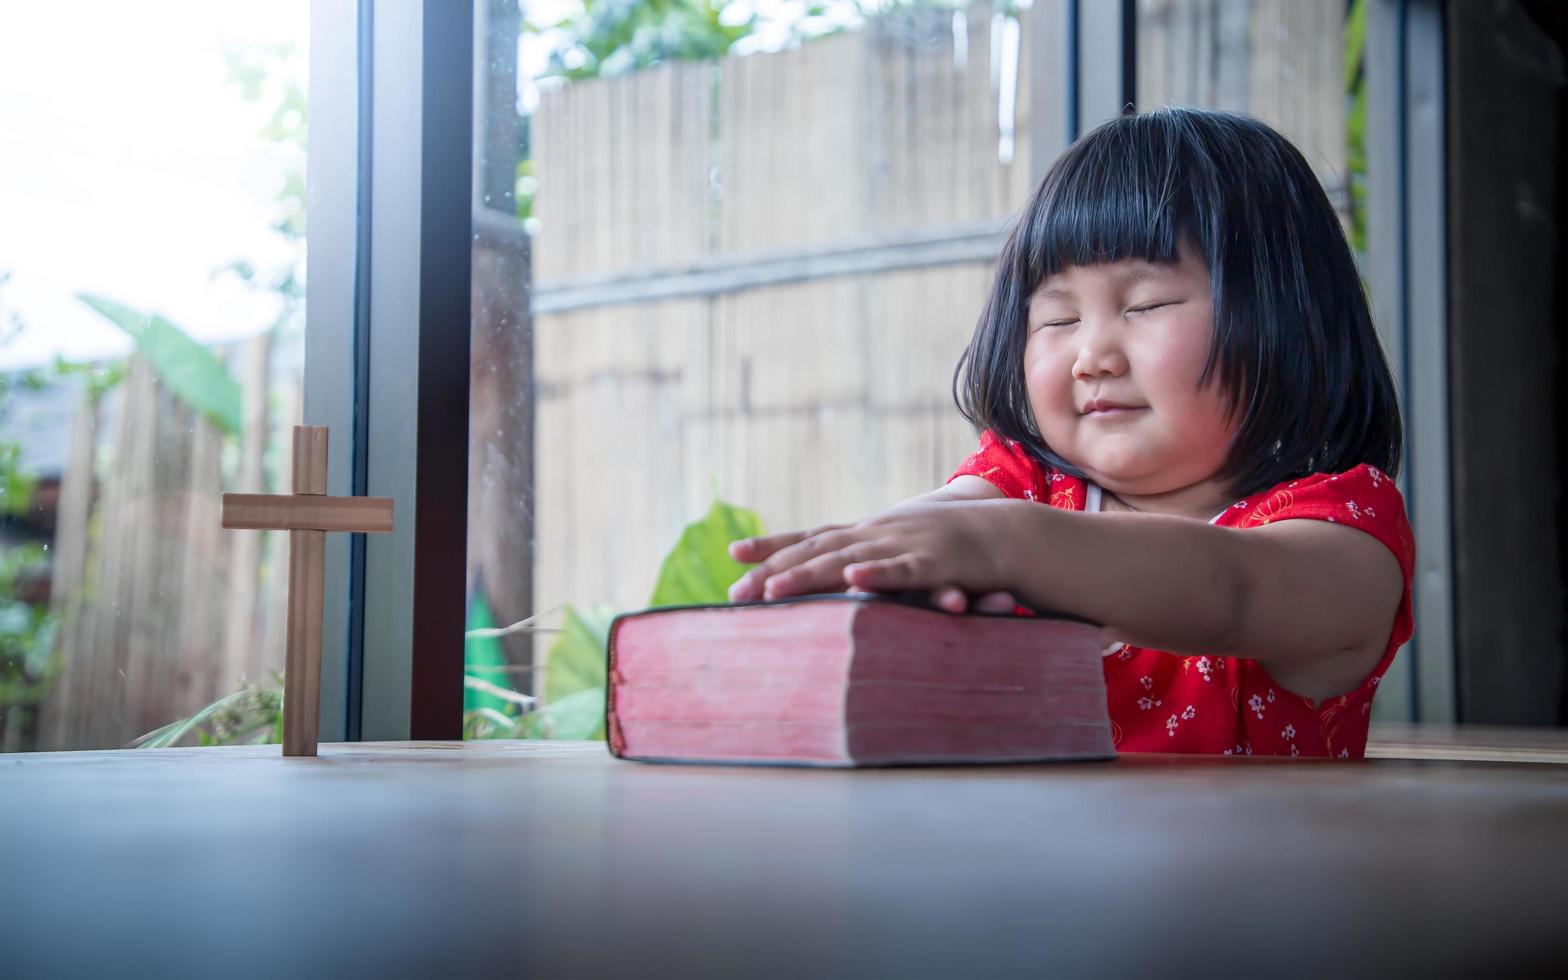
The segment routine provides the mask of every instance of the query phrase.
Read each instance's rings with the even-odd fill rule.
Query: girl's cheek
[[[1047,343],[1036,338],[1025,351],[1024,366],[1026,383],[1032,404],[1036,411],[1047,410],[1058,410],[1071,404],[1072,375],[1070,362],[1065,361],[1060,351],[1053,351]]]

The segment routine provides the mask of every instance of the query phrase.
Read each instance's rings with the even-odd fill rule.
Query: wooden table
[[[599,743],[324,743],[319,758],[280,758],[278,746],[0,756],[0,976],[471,976],[868,976],[911,977],[1292,975],[1296,976],[1568,974],[1568,765],[1387,759],[1345,764],[1126,755],[1113,764],[855,771],[654,766],[612,760]]]

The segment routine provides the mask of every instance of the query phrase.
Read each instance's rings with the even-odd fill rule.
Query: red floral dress
[[[1414,545],[1402,497],[1391,478],[1365,463],[1341,474],[1315,474],[1283,483],[1234,503],[1209,523],[1243,529],[1287,519],[1321,520],[1353,526],[1374,536],[1393,552],[1403,573],[1405,588],[1382,659],[1356,689],[1317,706],[1309,699],[1284,689],[1255,660],[1219,656],[1182,656],[1121,644],[1108,651],[1104,663],[1114,743],[1119,751],[1363,758],[1373,697],[1396,652],[1412,633],[1410,590],[1414,561]],[[1032,500],[1070,511],[1096,510],[1100,489],[1059,471],[1042,469],[1017,443],[983,432],[979,448],[954,475],[976,475],[992,483],[1008,497]]]

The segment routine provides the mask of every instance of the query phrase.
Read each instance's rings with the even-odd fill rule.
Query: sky
[[[286,157],[258,134],[266,115],[228,83],[221,42],[293,43],[307,57],[308,0],[160,0],[155,4],[76,0],[66,3],[0,0],[0,273],[12,274],[0,291],[0,307],[20,315],[26,329],[0,349],[0,370],[49,363],[58,355],[73,361],[120,355],[130,350],[129,338],[74,298],[78,292],[97,292],[139,309],[158,312],[200,339],[209,341],[251,336],[273,323],[276,301],[215,270],[238,258],[271,266],[289,254],[271,226]]]

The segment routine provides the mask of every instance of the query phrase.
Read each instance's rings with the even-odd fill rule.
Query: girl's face
[[[1057,453],[1085,471],[1093,481],[1121,498],[1157,498],[1174,493],[1193,509],[1210,506],[1225,493],[1212,479],[1226,461],[1229,440],[1234,432],[1217,379],[1201,390],[1196,386],[1211,343],[1213,314],[1208,268],[1184,241],[1175,266],[1132,260],[1067,268],[1043,281],[1029,301],[1024,370],[1031,406],[1042,437]]]

